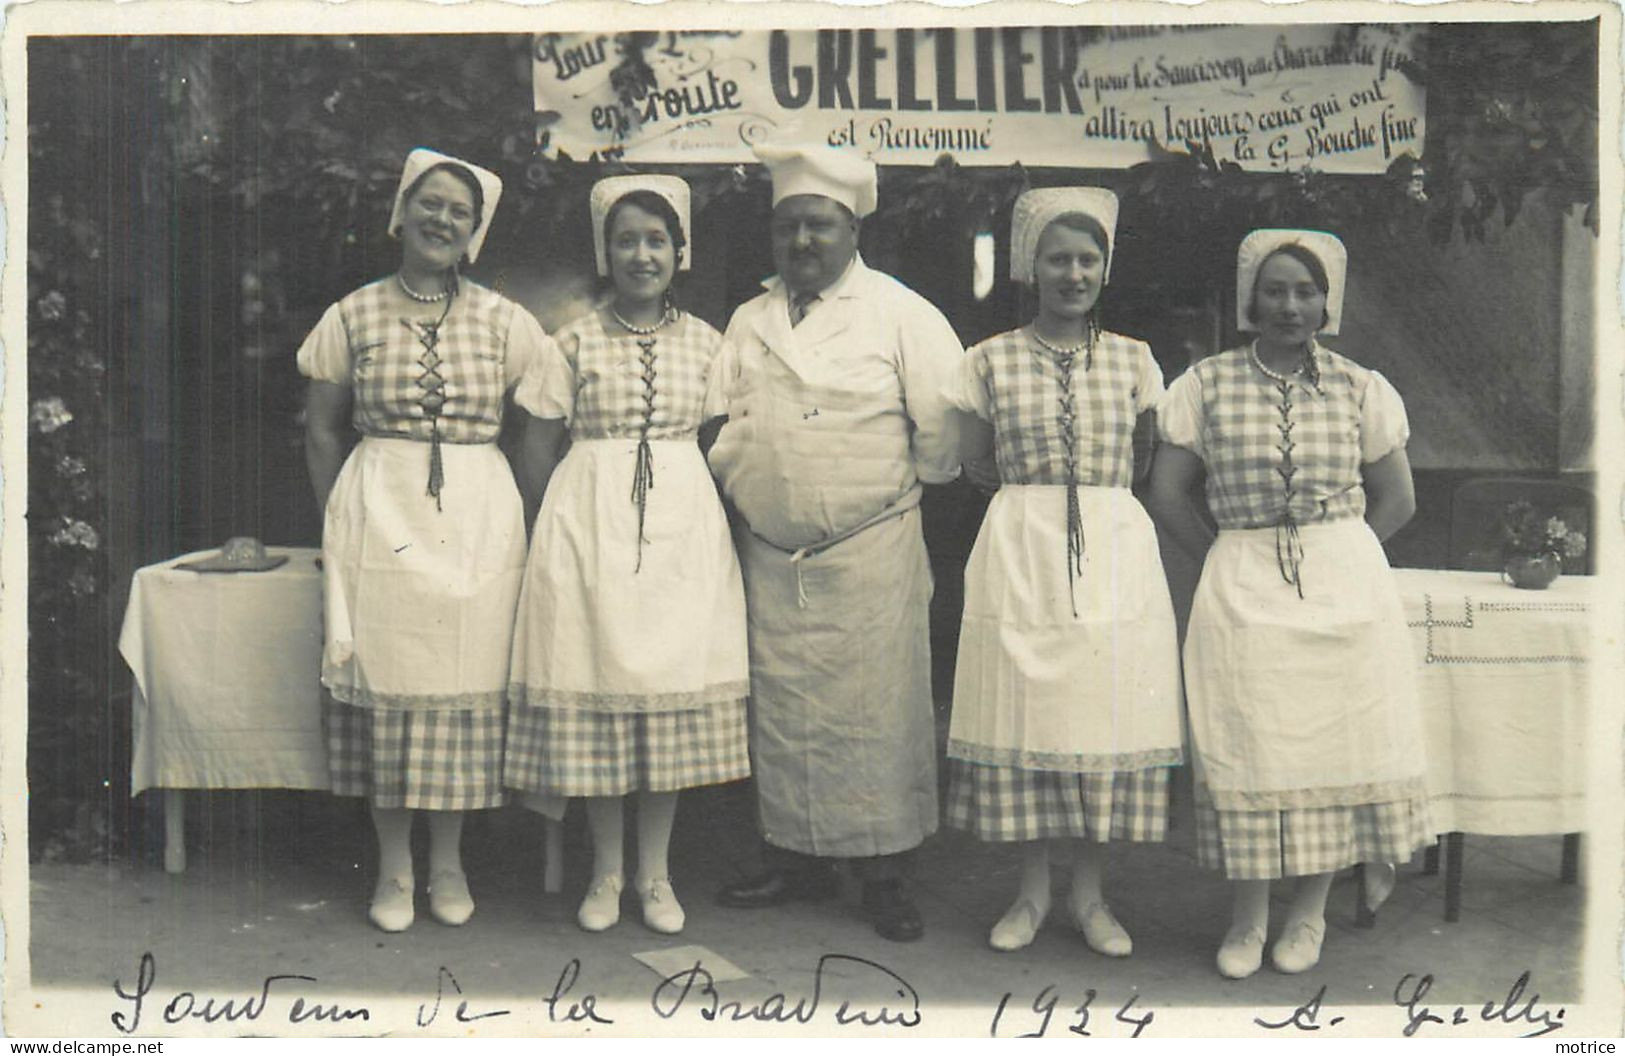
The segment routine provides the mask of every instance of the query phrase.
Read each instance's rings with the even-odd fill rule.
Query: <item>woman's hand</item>
[[[1198,514],[1192,500],[1193,494],[1206,473],[1200,457],[1188,449],[1164,442],[1157,447],[1151,470],[1151,481],[1146,503],[1153,516],[1180,546],[1200,561],[1212,543],[1215,534]]]
[[[1416,507],[1413,481],[1406,451],[1402,446],[1375,462],[1363,464],[1361,470],[1367,501],[1365,520],[1380,541],[1385,541],[1402,528],[1414,515]]]
[[[963,462],[964,477],[973,485],[984,492],[992,493],[998,490],[1002,482],[996,461],[991,456]]]
[[[703,458],[707,457],[711,448],[718,438],[723,427],[728,422],[728,416],[724,414],[713,417],[702,423],[697,434],[697,445]]]
[[[352,398],[351,390],[347,386],[314,379],[308,384],[306,406],[306,460],[317,503],[318,513],[325,513],[327,501],[347,454],[351,437],[349,422]]]
[[[1145,411],[1138,415],[1131,436],[1132,458],[1132,481],[1136,487],[1148,480],[1157,443],[1156,414],[1155,409]]]
[[[960,441],[960,457],[964,476],[972,484],[981,490],[990,494],[997,491],[1002,481],[993,455],[994,437],[991,424],[975,415],[956,408],[949,412],[956,418]]]

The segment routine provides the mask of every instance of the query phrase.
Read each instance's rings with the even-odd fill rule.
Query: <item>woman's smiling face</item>
[[[430,270],[442,270],[456,265],[465,254],[476,228],[476,208],[472,193],[463,181],[445,171],[433,171],[413,191],[406,204],[403,231],[404,251],[415,264]]]
[[[1040,313],[1070,319],[1083,319],[1098,301],[1103,285],[1106,262],[1105,253],[1094,235],[1057,222],[1048,225],[1040,236],[1036,252],[1033,273],[1039,299]]]
[[[645,302],[661,298],[671,283],[677,262],[673,240],[664,219],[628,202],[617,209],[608,234],[607,255],[610,275],[619,297],[635,302]]]

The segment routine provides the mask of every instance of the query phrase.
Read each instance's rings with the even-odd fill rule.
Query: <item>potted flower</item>
[[[1563,559],[1576,560],[1585,554],[1587,541],[1584,533],[1569,526],[1561,517],[1538,509],[1528,501],[1521,500],[1510,503],[1503,512],[1500,524],[1500,534],[1505,562],[1504,575],[1516,587],[1527,589],[1545,589],[1561,572]]]

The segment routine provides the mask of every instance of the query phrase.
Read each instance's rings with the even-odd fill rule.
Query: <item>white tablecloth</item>
[[[150,788],[329,788],[329,775],[320,719],[321,590],[316,550],[272,547],[270,553],[291,558],[278,569],[255,573],[202,573],[174,569],[176,563],[209,555],[192,554],[138,570],[134,577],[118,648],[135,676],[131,794]]]
[[[1396,574],[1416,648],[1425,728],[1431,802],[1436,830],[1508,836],[1576,832],[1585,828],[1585,746],[1587,733],[1593,578],[1563,576],[1544,592],[1512,589],[1495,573],[1397,569]]]

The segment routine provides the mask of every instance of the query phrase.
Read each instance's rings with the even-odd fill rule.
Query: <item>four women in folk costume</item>
[[[808,679],[843,682],[852,672],[782,667],[773,621],[822,619],[825,535],[845,544],[876,523],[918,534],[913,504],[884,503],[801,538],[782,466],[797,451],[809,473],[822,464],[798,440],[766,431],[802,402],[840,418],[814,433],[855,453],[891,413],[908,415],[895,462],[933,480],[950,461],[995,458],[1001,480],[969,561],[949,739],[948,823],[988,840],[1023,844],[1021,888],[988,939],[1000,951],[1028,946],[1051,909],[1050,841],[1072,844],[1068,916],[1096,952],[1127,956],[1133,943],[1101,893],[1106,843],[1165,837],[1170,768],[1182,762],[1179,662],[1172,609],[1151,522],[1128,489],[1145,471],[1153,422],[1160,435],[1148,502],[1175,540],[1206,560],[1182,657],[1197,782],[1198,855],[1235,882],[1233,919],[1216,961],[1230,978],[1257,970],[1268,935],[1269,879],[1300,878],[1271,959],[1284,972],[1317,963],[1332,873],[1365,862],[1372,906],[1393,886],[1392,864],[1429,840],[1405,628],[1380,544],[1413,510],[1403,403],[1383,377],[1318,344],[1339,327],[1346,258],[1335,236],[1311,231],[1254,231],[1238,254],[1238,315],[1255,342],[1196,364],[1166,391],[1148,346],[1097,324],[1115,245],[1116,197],[1098,188],[1056,188],[1024,193],[1012,212],[1012,277],[1037,294],[1034,318],[936,370],[940,314],[856,256],[857,220],[874,205],[874,171],[818,147],[763,152],[774,174],[776,286],[736,314],[729,340],[676,306],[670,285],[691,260],[688,187],[671,176],[602,179],[589,202],[605,303],[549,338],[523,308],[458,276],[459,263],[476,259],[502,186],[491,172],[424,149],[407,158],[389,225],[403,245],[399,270],[332,305],[297,355],[310,382],[307,457],[324,519],[326,723],[335,791],[369,798],[381,862],[370,918],[388,932],[414,921],[413,811],[429,815],[429,909],[442,923],[462,924],[474,909],[459,850],[463,811],[501,804],[504,784],[534,808],[560,817],[565,798],[584,799],[594,863],[577,921],[589,932],[611,927],[621,914],[624,797],[636,794],[637,891],[647,926],[671,934],[685,925],[666,860],[678,790],[748,776],[746,700],[821,699]],[[818,895],[811,855],[890,858],[934,829],[934,794],[906,837],[848,841],[823,802],[784,792],[768,767],[763,834],[794,864],[724,891],[724,905],[761,906]],[[759,553],[755,589],[791,592],[747,620],[746,588],[711,470],[742,512],[740,547],[787,547],[783,572]],[[917,938],[920,918],[890,872],[868,869],[864,899],[882,936]],[[510,401],[524,418],[516,471],[494,444]],[[709,469],[699,442],[736,411]],[[1217,540],[1190,500],[1203,479]],[[957,437],[958,455],[920,446]]]

